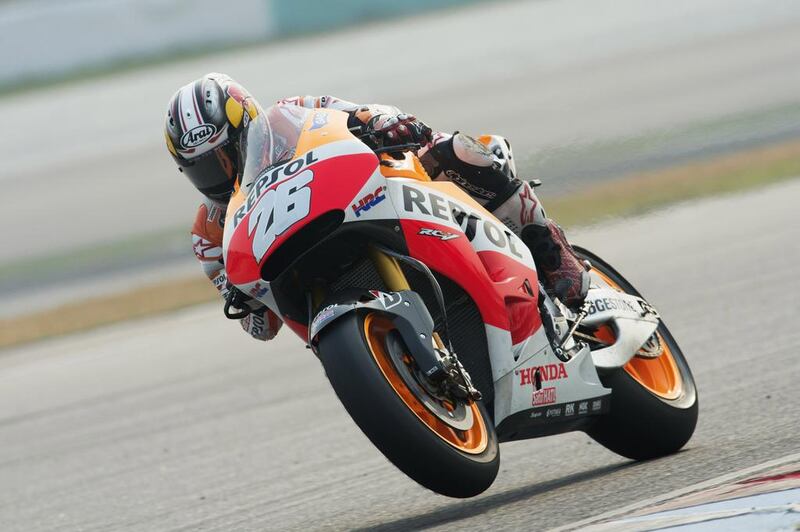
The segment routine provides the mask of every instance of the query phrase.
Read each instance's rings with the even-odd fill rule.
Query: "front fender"
[[[445,370],[434,347],[433,336],[434,322],[421,297],[415,291],[384,292],[373,290],[365,290],[355,294],[351,291],[341,294],[316,314],[311,322],[308,342],[316,354],[320,333],[336,321],[353,312],[377,312],[387,317],[395,325],[409,353],[426,376],[435,381],[445,377]]]

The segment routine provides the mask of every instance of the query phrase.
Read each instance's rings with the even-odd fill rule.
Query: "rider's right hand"
[[[432,141],[432,129],[412,115],[402,113],[395,115],[377,115],[372,126],[374,131],[383,137],[384,146],[394,146],[406,144],[419,144],[421,147],[426,146]]]
[[[432,129],[414,116],[400,112],[395,109],[382,106],[364,106],[355,111],[352,116],[361,125],[363,133],[372,136],[383,147],[399,146],[410,144],[417,144],[421,147],[428,146],[432,140]]]

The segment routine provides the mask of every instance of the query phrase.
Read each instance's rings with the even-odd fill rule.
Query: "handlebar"
[[[420,143],[409,143],[394,145],[375,147],[379,145],[379,133],[374,131],[363,133],[363,126],[356,126],[347,129],[352,133],[357,136],[357,138],[368,145],[376,154],[402,152],[411,150],[415,151],[422,147]]]

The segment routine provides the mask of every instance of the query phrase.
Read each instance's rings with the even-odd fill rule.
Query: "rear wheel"
[[[651,345],[647,346],[629,361],[623,368],[599,375],[603,384],[612,389],[610,413],[602,418],[587,432],[591,437],[610,450],[625,457],[638,460],[650,459],[677,452],[689,441],[695,429],[698,413],[698,400],[696,386],[687,361],[665,324],[661,320]],[[577,248],[578,254],[592,262],[594,281],[625,293],[641,296],[627,280],[606,262],[588,251]],[[614,342],[614,331],[609,327],[602,327],[593,333],[601,341]],[[656,345],[661,353],[657,356],[649,349]]]
[[[499,466],[499,448],[491,419],[480,401],[465,401],[436,395],[416,372],[413,360],[403,352],[402,342],[391,321],[375,313],[362,314],[352,313],[327,326],[321,333],[318,352],[332,387],[350,415],[368,438],[398,468],[420,484],[440,494],[455,497],[470,497],[485,491],[495,479]]]

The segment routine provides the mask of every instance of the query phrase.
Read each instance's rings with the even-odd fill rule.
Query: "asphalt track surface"
[[[461,502],[434,495],[397,472],[358,431],[336,399],[314,357],[286,330],[271,344],[256,343],[222,317],[221,306],[212,305],[11,350],[0,355],[0,528],[5,531],[76,530],[338,530],[370,527],[380,530],[434,529],[511,530],[547,528],[573,522],[723,474],[800,451],[797,416],[800,333],[795,320],[800,311],[796,203],[800,195],[800,179],[759,191],[678,206],[643,217],[596,226],[573,235],[574,240],[596,251],[620,269],[662,313],[688,357],[699,387],[701,411],[697,432],[683,453],[647,463],[631,463],[612,454],[579,433],[503,445],[501,471],[493,487],[477,498]]]
[[[624,142],[647,134],[661,140],[673,133],[678,138],[661,146],[653,156],[671,162],[687,150],[749,145],[783,135],[800,134],[800,38],[800,6],[793,0],[678,0],[671,2],[560,0],[490,3],[377,24],[128,72],[111,77],[13,95],[0,100],[0,115],[8,126],[0,147],[0,227],[14,227],[5,232],[0,263],[60,252],[141,234],[189,226],[199,200],[197,194],[177,172],[164,147],[162,131],[166,102],[178,87],[210,70],[226,72],[246,85],[264,103],[295,94],[333,94],[359,102],[393,103],[445,131],[498,132],[512,139],[519,161],[534,159],[525,172],[548,168],[548,150],[561,150],[559,175],[567,177],[592,170],[602,154],[611,168],[630,160],[639,152],[605,150],[579,161],[562,151],[607,141]],[[721,120],[727,126],[682,133],[684,128]],[[760,121],[735,122],[742,113],[768,117]]]

